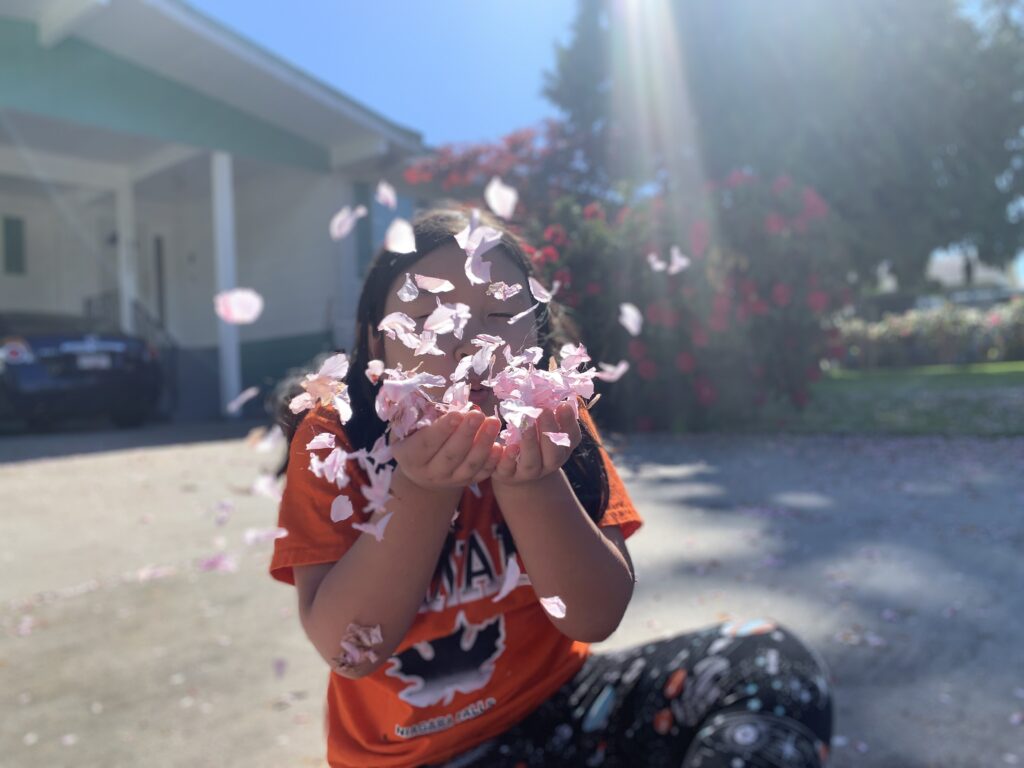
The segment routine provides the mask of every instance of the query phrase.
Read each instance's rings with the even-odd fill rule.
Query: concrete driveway
[[[696,436],[681,438],[636,436],[615,442],[620,469],[647,524],[630,542],[640,581],[627,618],[606,647],[619,647],[728,618],[768,616],[791,628],[822,653],[836,683],[837,717],[833,766],[932,767],[1024,765],[1024,440],[815,438]],[[244,530],[276,524],[275,503],[250,491],[254,477],[274,461],[243,443],[249,423],[150,427],[134,432],[88,431],[0,437],[0,762],[2,767],[323,766],[322,698],[329,672],[303,636],[296,614],[294,592],[266,576],[271,544],[243,544]],[[234,570],[201,571],[196,563],[222,551],[236,558]]]

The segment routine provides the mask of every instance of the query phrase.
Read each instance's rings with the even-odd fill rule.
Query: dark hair
[[[384,433],[387,425],[376,415],[375,400],[381,383],[371,384],[364,373],[371,358],[369,335],[380,336],[377,326],[383,317],[389,291],[396,278],[410,270],[413,264],[439,247],[455,242],[454,236],[468,225],[470,220],[468,211],[458,206],[446,206],[422,212],[413,221],[416,249],[413,253],[399,254],[382,247],[371,261],[361,290],[356,316],[355,343],[346,380],[354,416],[344,425],[345,433],[354,449],[369,448]],[[598,524],[609,504],[608,478],[599,449],[596,435],[581,421],[582,440],[563,468],[577,497],[591,519]],[[563,343],[579,343],[578,330],[556,301],[552,301],[536,309],[539,342],[544,351],[543,363],[556,354]],[[302,392],[300,384],[304,371],[283,381],[275,392],[277,418],[289,445],[304,414],[293,415],[287,407],[291,397]],[[519,239],[509,228],[485,212],[480,212],[480,222],[503,232],[499,246],[523,273],[524,279],[536,275]],[[440,572],[454,544],[454,532],[450,532],[437,565]],[[288,458],[286,453],[279,475],[285,473]]]

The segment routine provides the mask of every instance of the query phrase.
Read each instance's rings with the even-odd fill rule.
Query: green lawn
[[[755,428],[805,433],[860,434],[934,434],[991,436],[1024,435],[1024,361],[966,366],[933,366],[881,371],[838,371],[831,373],[813,386],[813,401],[801,413],[787,404],[775,403],[766,407]]]

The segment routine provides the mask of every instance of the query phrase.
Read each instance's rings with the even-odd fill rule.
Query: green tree
[[[703,178],[723,178],[734,168],[751,167],[765,177],[792,173],[818,189],[842,225],[844,246],[860,274],[869,275],[886,259],[904,287],[920,284],[932,250],[955,243],[971,242],[987,263],[1006,263],[1022,246],[1022,217],[1008,215],[1008,208],[1024,191],[1020,130],[1024,123],[1024,74],[1018,1],[992,0],[995,16],[1006,16],[997,33],[986,34],[953,0],[860,0],[843,4],[816,0],[736,0],[618,3],[607,0],[581,0],[570,43],[558,49],[555,67],[548,76],[544,93],[561,109],[578,155],[575,168],[593,188],[614,189],[616,180],[657,185],[675,205],[686,206],[698,198]]]

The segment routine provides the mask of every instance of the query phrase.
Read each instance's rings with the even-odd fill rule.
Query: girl
[[[343,427],[333,407],[320,405],[285,425],[290,444],[279,524],[289,535],[276,540],[270,575],[297,588],[301,625],[315,648],[330,666],[326,713],[327,759],[336,768],[419,766],[721,766],[823,766],[832,728],[832,707],[824,664],[789,632],[767,620],[721,625],[614,653],[590,653],[588,644],[604,640],[618,627],[636,580],[626,541],[642,524],[585,408],[565,404],[541,414],[515,447],[502,445],[496,396],[471,372],[473,411],[449,413],[392,444],[390,497],[385,504],[367,504],[372,480],[354,461],[348,461],[349,482],[341,489],[311,468],[309,444],[372,451],[387,427],[374,408],[381,382],[366,374],[370,360],[448,377],[461,359],[480,350],[471,342],[479,334],[504,337],[514,352],[539,345],[546,361],[576,337],[554,302],[532,305],[526,281],[535,274],[517,238],[490,217],[484,222],[500,232],[500,243],[487,253],[491,285],[471,283],[464,270],[467,255],[455,238],[470,223],[465,211],[431,210],[414,221],[415,252],[380,251],[369,267],[357,310],[357,344],[345,377],[353,415]],[[408,273],[451,282],[443,301],[466,304],[472,311],[460,339],[449,333],[436,337],[442,355],[419,355],[377,327],[392,312],[405,312],[421,325],[440,298],[425,290],[409,301]],[[511,296],[493,289],[496,282],[524,288]],[[561,446],[543,433],[564,433]],[[334,514],[340,492],[345,512]]]

